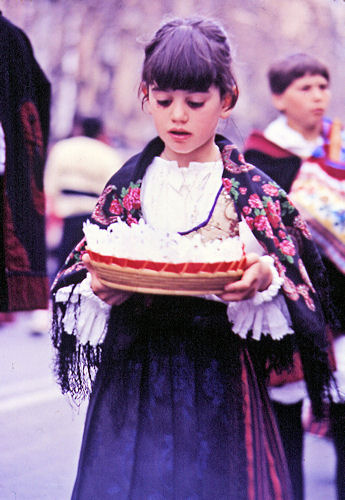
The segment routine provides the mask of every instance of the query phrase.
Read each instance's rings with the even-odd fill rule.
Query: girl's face
[[[218,154],[218,150],[215,145],[214,139],[219,118],[227,118],[230,114],[228,107],[231,101],[230,95],[221,100],[219,89],[213,85],[205,92],[197,92],[182,90],[162,90],[154,85],[149,85],[148,108],[153,118],[158,134],[164,143],[165,148],[162,154],[166,159],[177,161],[180,167],[188,166],[191,161],[203,162],[216,161]]]

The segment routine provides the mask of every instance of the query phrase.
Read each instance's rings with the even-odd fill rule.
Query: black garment
[[[295,500],[303,500],[304,496],[303,463],[303,436],[302,413],[302,401],[295,404],[283,404],[273,400],[273,407],[275,414],[286,457],[292,482],[292,487]]]
[[[57,257],[57,270],[59,270],[63,265],[69,254],[74,248],[80,240],[84,237],[83,229],[83,223],[89,218],[90,214],[83,215],[78,215],[66,217],[63,221],[63,231],[61,241],[58,247],[54,252]]]
[[[2,271],[0,286],[5,290],[0,296],[0,311],[28,310],[48,307],[48,283],[46,267],[45,220],[45,204],[43,188],[43,173],[49,130],[50,94],[50,85],[34,56],[31,44],[25,33],[0,14],[0,121],[4,132],[6,148],[6,158],[3,188],[0,193],[0,209],[3,215],[3,236],[1,253],[4,257],[5,267],[5,279]]]
[[[338,500],[345,500],[345,403],[340,403],[336,404],[332,403],[330,409],[330,429],[336,452],[336,474],[337,496]]]
[[[158,296],[148,298],[145,313],[140,313],[142,297],[133,295],[120,309],[114,309],[104,347],[105,357],[98,373],[88,409],[77,477],[72,496],[73,500],[115,499],[120,500],[209,500],[213,498],[220,500],[275,499],[280,489],[282,499],[290,499],[287,472],[276,430],[263,385],[257,378],[260,368],[252,357],[243,356],[245,342],[230,332],[225,305],[194,298]]]

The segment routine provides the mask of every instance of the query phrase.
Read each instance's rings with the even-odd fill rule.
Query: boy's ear
[[[272,94],[272,101],[274,106],[278,111],[283,112],[286,110],[284,95],[284,93],[282,94]]]

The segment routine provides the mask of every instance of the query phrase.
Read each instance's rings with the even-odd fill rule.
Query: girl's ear
[[[230,93],[228,93],[223,97],[222,102],[222,110],[220,116],[220,118],[225,119],[229,117],[232,109],[232,105],[233,99]]]
[[[145,100],[148,99],[148,89],[146,83],[142,82],[140,86],[140,90],[143,95],[143,97]]]
[[[151,114],[151,109],[149,99],[149,89],[146,83],[142,82],[140,86],[140,92],[142,96],[142,108],[144,111],[144,106],[146,111],[150,114]]]

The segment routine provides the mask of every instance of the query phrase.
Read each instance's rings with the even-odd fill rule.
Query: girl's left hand
[[[238,301],[253,298],[257,291],[262,291],[268,288],[272,281],[272,272],[269,264],[261,261],[259,255],[250,252],[247,256],[247,264],[241,279],[238,281],[232,282],[225,286],[223,293],[218,295],[223,301]]]

